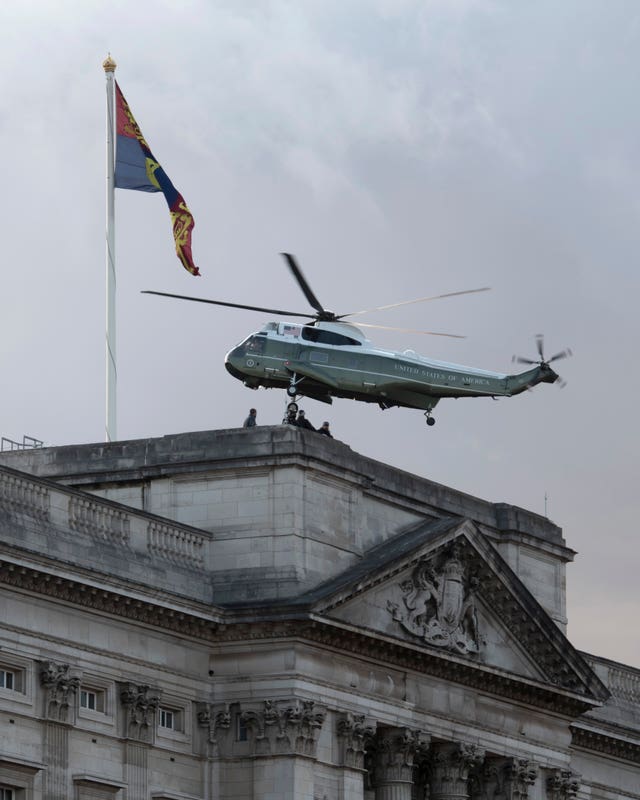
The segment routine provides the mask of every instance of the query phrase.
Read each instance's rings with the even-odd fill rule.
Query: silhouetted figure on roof
[[[334,438],[333,437],[329,429],[329,424],[331,424],[327,421],[324,421],[322,425],[317,431],[318,433],[326,436],[330,438]]]
[[[313,431],[317,430],[314,427],[306,418],[304,410],[300,410],[298,413],[298,416],[295,423],[298,427]]]

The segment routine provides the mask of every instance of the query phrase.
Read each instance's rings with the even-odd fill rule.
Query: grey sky
[[[305,310],[305,301],[277,253],[294,252],[324,306],[342,312],[438,293],[491,285],[493,292],[372,315],[370,322],[467,334],[462,341],[381,332],[371,338],[387,347],[413,349],[443,360],[508,372],[512,354],[535,355],[534,334],[544,332],[549,354],[570,346],[576,356],[557,365],[568,387],[543,386],[514,399],[443,401],[436,410],[437,426],[427,429],[421,412],[363,406],[343,399],[330,407],[306,400],[307,415],[316,425],[329,418],[335,435],[360,452],[487,499],[510,502],[544,513],[563,527],[568,544],[580,553],[568,570],[569,638],[582,649],[640,666],[636,481],[638,477],[638,289],[640,5],[634,0],[521,0],[362,0],[279,2],[58,2],[5,0],[0,9],[3,168],[2,219],[4,245],[0,358],[3,381],[0,434],[16,438],[28,433],[52,444],[98,441],[104,437],[104,195],[105,83],[101,63],[109,50],[119,66],[115,75],[151,148],[195,215],[194,255],[203,277],[189,276],[176,260],[163,196],[119,191],[116,197],[118,293],[119,439],[240,425],[253,404],[263,425],[281,421],[284,393],[248,391],[223,370],[224,354],[266,317],[140,295],[148,289]]]

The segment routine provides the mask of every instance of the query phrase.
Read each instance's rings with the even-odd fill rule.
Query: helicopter
[[[345,314],[337,314],[324,308],[312,290],[293,255],[282,252],[292,274],[315,313],[288,311],[148,290],[144,293],[289,317],[288,321],[270,321],[228,352],[225,359],[226,370],[252,390],[260,387],[284,389],[293,404],[298,397],[307,397],[330,404],[334,397],[378,404],[383,411],[396,406],[423,410],[428,426],[434,425],[433,409],[442,398],[480,397],[508,397],[519,394],[540,383],[554,383],[561,378],[549,365],[572,354],[568,348],[545,360],[542,334],[535,337],[539,359],[533,360],[514,356],[514,361],[529,365],[530,369],[517,374],[504,374],[430,359],[410,350],[400,352],[378,348],[366,337],[361,328],[378,328],[458,338],[465,338],[459,335],[430,331],[415,331],[372,324],[343,321],[347,317],[425,301],[485,291],[487,287],[422,298]],[[291,321],[292,318],[311,320],[307,322]]]

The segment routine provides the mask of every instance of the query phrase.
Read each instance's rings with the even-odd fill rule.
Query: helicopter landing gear
[[[425,414],[426,420],[426,425],[431,426],[435,425],[436,420],[431,415],[431,411],[426,411]]]
[[[288,387],[286,387],[286,392],[289,397],[294,398],[297,396],[298,392],[297,386],[305,377],[297,378],[296,373],[292,373],[290,378],[290,382]]]

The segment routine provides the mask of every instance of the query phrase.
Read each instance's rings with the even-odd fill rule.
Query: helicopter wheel
[[[426,425],[431,426],[435,425],[435,420],[431,415],[431,411],[426,411],[425,414],[426,420]]]
[[[298,393],[295,385],[291,385],[286,388],[286,391],[289,397],[295,398]]]

